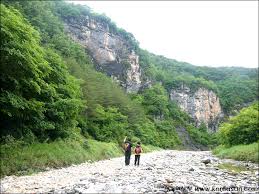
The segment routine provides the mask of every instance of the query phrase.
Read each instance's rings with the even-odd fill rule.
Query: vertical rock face
[[[109,27],[106,22],[97,21],[92,19],[88,16],[83,16],[79,18],[69,18],[65,20],[65,29],[73,40],[74,40],[86,48],[86,49],[93,58],[95,62],[98,69],[104,72],[115,80],[119,82],[121,86],[125,88],[127,92],[137,92],[141,86],[141,72],[139,64],[139,58],[132,49],[132,45],[124,38],[117,34],[113,34],[109,32]]]
[[[75,18],[71,17],[65,19],[65,29],[72,39],[82,45],[89,53],[95,62],[96,68],[111,77],[123,87],[128,93],[137,92],[140,88],[148,87],[149,82],[143,81],[139,61],[139,56],[134,51],[133,46],[128,40],[118,33],[111,33],[108,24],[105,22],[95,20],[88,16],[81,16],[83,17]],[[213,131],[217,130],[220,117],[222,112],[217,96],[211,91],[201,88],[193,94],[190,90],[190,88],[182,86],[180,89],[170,91],[170,99],[176,101],[183,110],[190,114],[195,121],[198,127],[201,123],[205,123],[209,129]]]
[[[219,101],[219,99],[213,91],[210,91],[204,88],[199,88],[196,92],[192,92],[189,88],[183,85],[182,86],[182,87],[178,89],[171,90],[170,95],[170,99],[176,102],[177,102],[181,109],[188,113],[195,121],[197,127],[201,125],[203,123],[212,131],[217,131],[219,122],[223,115]]]
[[[141,81],[141,72],[139,64],[139,56],[134,53],[136,52],[132,51],[132,53],[128,56],[130,65],[130,67],[127,71],[127,81],[126,79],[127,87],[126,85],[127,92],[131,92],[138,91],[142,84]]]

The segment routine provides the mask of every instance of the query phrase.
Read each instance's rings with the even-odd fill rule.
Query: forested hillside
[[[145,73],[150,77],[157,81],[161,81],[165,87],[165,88],[170,89],[179,87],[183,83],[190,86],[191,89],[195,91],[200,87],[204,87],[214,91],[219,95],[221,105],[225,113],[230,115],[234,113],[233,111],[239,110],[248,103],[248,104],[258,99],[258,94],[257,90],[258,82],[258,69],[252,69],[240,67],[222,67],[216,68],[208,67],[194,66],[185,62],[180,62],[172,59],[168,59],[162,56],[158,56],[141,49],[139,50],[141,62],[140,60],[141,65],[145,68]]]
[[[206,125],[202,124],[197,126],[191,116],[184,112],[177,103],[171,100],[169,94],[171,90],[185,84],[194,92],[200,88],[204,88],[217,94],[225,115],[231,115],[258,98],[257,87],[258,69],[236,68],[220,68],[200,67],[155,55],[139,48],[138,44],[133,35],[118,27],[106,16],[96,14],[86,6],[68,4],[62,1],[2,1],[1,6],[1,57],[0,76],[1,82],[0,111],[1,143],[5,148],[1,153],[1,157],[10,161],[12,146],[44,145],[62,141],[74,141],[79,142],[80,151],[89,149],[87,139],[120,144],[125,136],[131,137],[133,142],[141,141],[142,143],[165,148],[184,148],[183,138],[179,136],[179,130],[183,130],[190,137],[195,149],[207,148],[217,143],[216,136],[209,133]],[[123,37],[129,42],[130,48],[139,55],[139,62],[143,76],[142,79],[148,82],[147,86],[134,93],[128,93],[115,81],[104,73],[98,71],[92,56],[84,47],[72,39],[66,32],[64,27],[66,18],[80,17],[82,15],[88,15],[109,25],[109,30]],[[7,174],[17,170],[3,172]],[[62,146],[67,145],[63,142]]]
[[[58,16],[54,15],[53,9],[61,8],[54,2],[17,2],[12,4],[7,3],[7,7],[2,5],[3,12],[10,13],[2,15],[3,19],[7,23],[2,23],[2,37],[6,37],[1,49],[5,51],[5,60],[1,68],[5,69],[4,75],[10,79],[14,79],[14,86],[4,88],[5,92],[1,102],[5,108],[1,113],[4,119],[2,136],[11,135],[17,138],[30,138],[45,141],[48,139],[52,140],[58,137],[64,138],[80,129],[80,133],[87,137],[90,136],[98,140],[105,141],[121,141],[125,135],[132,136],[141,139],[142,142],[164,147],[172,147],[180,143],[174,130],[174,125],[169,123],[174,121],[168,115],[176,115],[173,111],[181,111],[176,107],[170,109],[168,98],[165,90],[161,85],[147,90],[143,95],[135,95],[129,96],[109,78],[103,74],[98,72],[94,69],[91,61],[84,51],[79,45],[75,43],[64,33],[62,23]],[[48,102],[44,101],[41,83],[40,76],[32,77],[30,72],[23,77],[11,75],[17,71],[10,71],[8,67],[12,60],[16,62],[12,64],[16,67],[19,64],[28,64],[28,72],[31,64],[33,64],[41,70],[43,65],[50,69],[43,76],[55,79],[57,86],[50,82],[47,84],[53,86],[52,93],[48,94],[46,100],[51,100],[56,90],[63,92],[69,97],[68,101],[72,104],[62,104],[53,100],[49,106],[56,105],[55,113],[48,113]],[[19,59],[21,50],[28,45],[10,45],[10,43],[22,42],[25,40],[33,44],[28,46],[34,53],[27,53]],[[25,107],[15,97],[13,93],[17,92],[14,88],[18,90],[16,95],[28,103],[38,100],[38,107],[24,105]],[[155,121],[154,116],[165,111],[167,119]],[[34,86],[32,82],[36,82],[34,90],[37,96],[33,97],[33,90],[30,89],[31,94],[26,96],[25,90],[29,87]],[[34,47],[40,49],[40,57],[38,62],[32,55],[37,51]],[[58,129],[51,121],[56,119],[61,122]],[[14,40],[11,32],[18,27],[17,34]],[[25,87],[20,87],[24,80],[30,83]],[[66,73],[73,82],[64,80]],[[60,94],[55,94],[62,99],[62,102],[66,99]],[[10,126],[10,124],[17,123],[12,121],[17,121],[20,125]],[[18,50],[16,55],[12,52],[11,48]],[[12,7],[13,6],[21,11],[24,16]],[[151,101],[155,99],[159,99],[156,104]],[[63,83],[62,89],[58,90],[61,85],[59,82]],[[10,80],[6,80],[6,85],[10,84]],[[58,69],[55,73],[54,64]],[[47,74],[52,71],[54,71],[52,75]],[[71,89],[68,91],[64,90],[67,88]],[[5,101],[4,98],[10,98]],[[74,103],[72,100],[78,100]],[[36,115],[35,111],[39,111]],[[34,127],[31,123],[35,123]],[[185,118],[178,118],[181,120]],[[36,72],[40,71],[35,69]]]

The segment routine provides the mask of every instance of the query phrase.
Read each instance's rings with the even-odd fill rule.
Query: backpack
[[[141,147],[140,146],[135,148],[135,152],[136,154],[140,154],[141,152]]]

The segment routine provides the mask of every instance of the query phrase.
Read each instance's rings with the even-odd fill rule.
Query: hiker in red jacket
[[[135,154],[135,161],[134,165],[136,166],[137,164],[139,166],[140,159],[140,155],[143,151],[141,147],[140,142],[138,142],[134,150]]]

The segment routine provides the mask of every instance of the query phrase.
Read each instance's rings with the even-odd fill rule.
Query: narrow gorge
[[[66,31],[72,39],[82,45],[94,60],[97,70],[101,71],[112,77],[114,81],[119,83],[128,93],[135,93],[144,88],[151,87],[151,82],[142,74],[142,70],[139,63],[139,55],[135,54],[135,49],[130,40],[125,38],[121,33],[111,32],[112,30],[108,23],[91,18],[91,16],[81,16],[83,17],[71,18],[67,18],[64,20],[66,25],[65,26]],[[224,115],[219,102],[219,97],[211,90],[204,88],[200,88],[196,91],[191,91],[192,89],[183,84],[178,88],[169,91],[170,100],[177,102],[181,109],[190,115],[194,119],[196,128],[197,126],[198,128],[203,122],[211,132],[216,132],[220,122]]]
[[[158,193],[163,194],[204,192],[205,188],[212,192],[212,188],[230,189],[249,189],[244,193],[258,193],[258,134],[258,69],[242,67],[223,67],[201,66],[163,56],[161,47],[156,53],[145,50],[132,33],[126,31],[104,14],[97,13],[86,5],[82,5],[67,1],[20,1],[4,0],[0,2],[1,10],[1,25],[0,104],[0,123],[1,193],[39,193],[43,192],[54,193]],[[150,34],[158,30],[149,43],[156,47],[168,29],[179,30],[168,16],[158,22],[148,19],[152,23]],[[142,146],[140,166],[133,166],[134,147]],[[130,166],[125,166],[123,154],[132,154]],[[173,48],[175,41],[167,42],[173,55],[177,53]],[[187,49],[186,45],[181,45],[183,55]],[[191,30],[185,32],[191,35],[195,32]],[[144,21],[140,28],[147,27]],[[166,25],[160,24],[168,19]],[[188,16],[190,12],[181,12]],[[212,64],[217,61],[210,58]],[[154,12],[154,16],[158,18],[158,14]],[[181,26],[188,26],[181,22]]]

